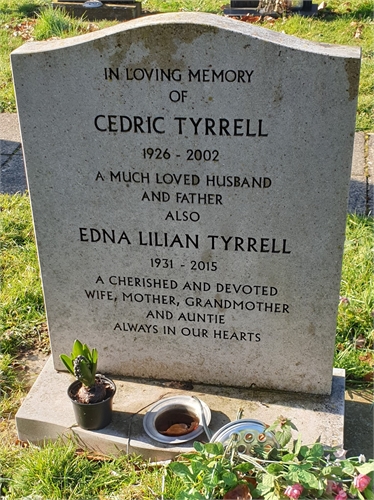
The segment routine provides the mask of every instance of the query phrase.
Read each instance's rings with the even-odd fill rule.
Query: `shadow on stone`
[[[2,140],[1,143],[1,164],[0,187],[0,193],[14,194],[18,192],[23,192],[27,190],[27,184],[23,158],[22,153],[21,143],[12,141]]]
[[[373,213],[373,196],[372,187],[364,180],[360,181],[355,179],[351,179],[350,184],[349,190],[348,211],[350,213],[355,213],[359,215],[368,215]]]
[[[363,453],[368,460],[374,458],[374,431],[373,427],[374,411],[373,395],[371,390],[367,389],[365,390],[347,390],[345,400],[345,418],[344,441],[344,446],[347,451],[347,456],[357,456]]]

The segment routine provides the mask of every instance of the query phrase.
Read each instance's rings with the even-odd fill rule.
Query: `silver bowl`
[[[178,444],[193,440],[204,432],[202,413],[203,408],[206,424],[209,425],[211,418],[211,413],[209,408],[204,402],[200,400],[202,407],[199,403],[199,400],[189,396],[177,396],[163,399],[155,403],[147,412],[143,420],[143,427],[148,436],[160,442],[170,444]],[[195,425],[196,421],[197,427],[190,432],[178,436],[166,435],[162,433],[173,425],[184,424],[188,426],[191,424]]]

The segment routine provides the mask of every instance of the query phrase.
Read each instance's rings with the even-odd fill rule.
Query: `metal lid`
[[[143,426],[146,433],[152,438],[160,442],[170,444],[180,444],[195,439],[204,432],[201,415],[201,407],[198,400],[190,396],[177,396],[166,398],[155,403],[148,411],[144,417],[143,422]],[[197,427],[190,432],[178,436],[172,435],[166,435],[158,431],[157,428],[161,431],[159,423],[163,417],[167,418],[168,414],[178,415],[178,411],[182,417],[187,413],[192,416],[197,417],[196,422]],[[211,413],[209,408],[204,402],[200,400],[203,408],[206,422],[208,426],[211,418]],[[177,415],[175,422],[170,421],[171,426],[183,423]]]
[[[82,4],[86,8],[97,8],[102,6],[104,4],[101,1],[97,0],[88,0]]]
[[[224,426],[215,433],[211,439],[211,442],[220,442],[225,446],[230,445],[230,439],[238,452],[244,455],[255,456],[270,452],[271,449],[279,446],[272,431],[266,431],[267,425],[260,421],[253,419],[241,419],[229,423]]]

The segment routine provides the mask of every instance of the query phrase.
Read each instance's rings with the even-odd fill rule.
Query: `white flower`
[[[341,460],[346,458],[346,456],[347,450],[345,450],[342,448],[335,451],[334,454],[336,458],[336,459]]]

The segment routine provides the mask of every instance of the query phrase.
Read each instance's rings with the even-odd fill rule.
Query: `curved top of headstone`
[[[181,13],[173,13],[159,14],[136,19],[111,27],[84,35],[61,40],[55,40],[40,42],[28,42],[17,49],[12,53],[36,52],[50,50],[55,50],[85,43],[91,40],[98,40],[102,38],[146,27],[163,28],[168,25],[192,25],[201,26],[200,30],[196,30],[196,38],[203,32],[220,29],[243,34],[262,41],[280,45],[297,50],[335,57],[354,58],[360,58],[361,48],[309,41],[239,21],[229,18],[207,13],[187,12]]]

